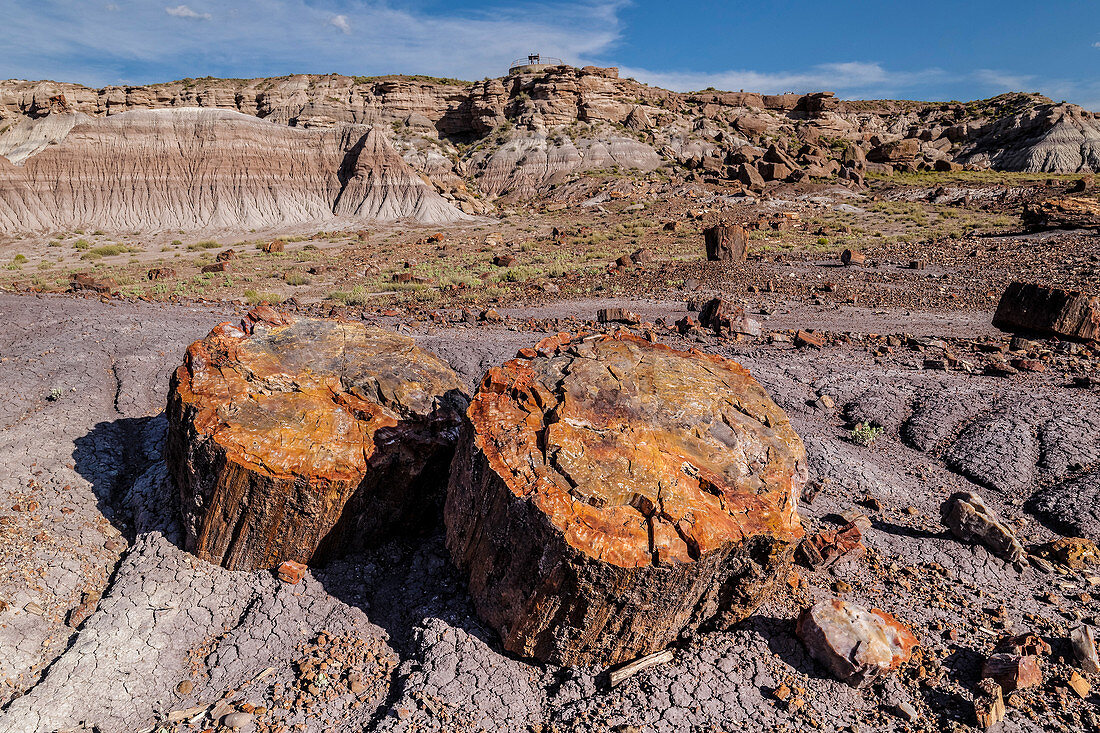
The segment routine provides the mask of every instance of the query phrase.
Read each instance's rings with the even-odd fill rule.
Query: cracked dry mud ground
[[[784,408],[804,441],[820,496],[801,508],[808,531],[830,525],[831,516],[856,507],[872,516],[865,556],[844,558],[827,572],[803,573],[808,583],[780,594],[734,631],[699,635],[676,646],[674,660],[607,690],[601,670],[564,670],[529,664],[501,653],[497,637],[477,621],[461,579],[447,557],[440,530],[425,541],[400,542],[314,570],[298,585],[281,584],[268,573],[227,572],[182,552],[173,490],[162,460],[165,389],[185,347],[220,321],[239,318],[232,310],[0,295],[0,601],[0,733],[95,729],[108,733],[149,730],[175,712],[227,701],[266,708],[256,719],[292,730],[447,731],[718,731],[742,729],[939,730],[973,722],[968,705],[981,661],[1000,632],[985,632],[991,607],[1014,629],[1064,635],[1071,615],[1100,613],[1085,584],[1073,577],[1018,573],[999,559],[949,536],[938,521],[939,503],[955,490],[975,489],[1016,526],[1024,543],[1049,540],[1054,534],[1027,512],[1029,499],[1079,484],[1095,490],[1100,444],[1100,399],[1095,392],[1064,389],[1053,375],[1029,375],[1016,380],[920,371],[919,359],[903,352],[879,360],[851,346],[806,353],[783,346],[721,344],[707,348],[742,362]],[[909,669],[885,684],[857,691],[833,680],[808,657],[792,630],[797,610],[844,581],[848,600],[885,609],[912,626],[923,646],[931,684],[917,685]],[[449,361],[468,385],[540,334],[498,328],[413,330],[419,342]],[[1088,702],[1009,713],[1003,731],[1060,729]],[[858,447],[845,439],[847,419],[873,419],[887,428],[874,447]],[[327,685],[297,683],[311,659],[327,661]],[[908,699],[921,715],[913,724],[887,711],[900,699]],[[1065,519],[1096,529],[1095,506],[1084,505]],[[772,692],[784,682],[795,689],[802,706],[778,702]],[[811,406],[819,393],[835,397],[836,410]],[[870,493],[883,503],[879,512],[858,505]],[[163,730],[204,730],[176,720]],[[1067,596],[1060,608],[1043,599],[1052,592]],[[943,628],[958,629],[957,641],[944,640]],[[589,303],[574,314],[590,317]]]

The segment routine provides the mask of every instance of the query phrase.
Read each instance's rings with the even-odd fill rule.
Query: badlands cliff
[[[386,220],[410,218],[433,223],[451,222],[464,216],[407,166],[375,128],[353,125],[324,130],[297,129],[227,110],[184,108],[168,110],[134,110],[102,118],[75,112],[63,112],[21,121],[9,136],[15,144],[0,161],[0,226],[10,229],[61,230],[89,224],[103,228],[152,230],[214,227],[255,228],[280,224],[331,220],[341,215]]]
[[[526,198],[540,195],[586,171],[649,170],[668,165],[706,177],[730,180],[759,191],[772,182],[841,177],[858,185],[867,171],[986,169],[1071,173],[1100,171],[1100,120],[1095,113],[1033,94],[1012,94],[970,103],[837,100],[831,93],[769,95],[713,91],[678,93],[619,78],[616,69],[563,67],[475,82],[413,77],[292,76],[253,80],[191,79],[149,86],[92,88],[60,82],[0,81],[0,161],[0,224],[12,230],[37,230],[81,225],[130,229],[228,227],[244,228],[338,218],[414,219],[434,223],[490,211],[492,197]]]

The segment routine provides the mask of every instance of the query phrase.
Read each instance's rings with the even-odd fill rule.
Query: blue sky
[[[767,92],[831,90],[846,98],[974,99],[1009,91],[1038,91],[1100,111],[1100,0],[971,0],[899,2],[888,0],[754,0],[750,2],[657,2],[646,0],[561,0],[557,2],[436,0],[161,0],[0,0],[0,78],[50,79],[95,85],[141,83],[207,75],[241,77],[282,75],[295,72],[373,75],[389,73],[424,74],[472,79],[502,75],[511,60],[535,50],[577,64],[615,65],[641,81],[682,91],[712,87]]]

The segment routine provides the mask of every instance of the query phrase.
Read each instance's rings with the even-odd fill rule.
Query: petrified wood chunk
[[[704,240],[708,260],[715,261],[730,261],[737,262],[745,260],[747,253],[747,235],[745,229],[739,225],[718,225],[704,230]]]
[[[471,404],[452,468],[445,510],[447,545],[457,566],[469,577],[469,588],[480,617],[500,632],[506,650],[563,665],[615,664],[665,647],[682,633],[703,626],[725,628],[749,615],[788,568],[794,544],[802,535],[796,502],[807,477],[804,447],[782,411],[742,366],[714,355],[679,351],[621,332],[610,336],[552,337],[487,373]]]
[[[806,645],[812,656],[828,667],[833,675],[855,687],[862,687],[908,660],[918,642],[910,630],[889,614],[877,609],[866,609],[837,599],[821,600],[802,612],[796,626],[796,633]]]
[[[184,362],[173,375],[168,402],[168,464],[180,490],[188,547],[200,557],[230,569],[272,568],[287,560],[308,563],[321,548],[323,554],[375,542],[395,530],[422,524],[438,507],[466,399],[456,374],[442,360],[416,347],[411,338],[360,323],[291,317],[265,307],[254,309],[238,327],[225,322],[188,348]]]
[[[993,318],[993,326],[1006,331],[1028,331],[1086,340],[1100,340],[1100,296],[1016,281],[1010,284],[1003,293]]]
[[[1100,229],[1100,201],[1087,197],[1064,197],[1025,205],[1021,218],[1027,226],[1033,229],[1060,228],[1086,228]]]

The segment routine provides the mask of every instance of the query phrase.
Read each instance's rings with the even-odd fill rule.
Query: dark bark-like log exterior
[[[1009,284],[1002,295],[993,318],[993,325],[1001,330],[1031,332],[1085,340],[1100,340],[1100,296],[1016,281]]]
[[[713,261],[732,261],[737,262],[745,260],[747,255],[747,235],[745,229],[739,225],[719,225],[703,230],[707,255],[707,259]]]
[[[269,308],[256,308],[238,327],[225,322],[188,348],[184,363],[172,376],[167,411],[169,423],[167,460],[179,488],[188,549],[209,561],[238,571],[274,567],[287,560],[307,563],[353,547],[371,545],[394,532],[430,524],[430,516],[437,516],[462,414],[469,401],[456,374],[436,356],[418,349],[409,337],[354,322],[301,318],[280,314]]]
[[[782,411],[740,364],[695,351],[682,352],[623,333],[578,338],[561,333],[487,373],[470,406],[453,463],[445,510],[447,545],[457,566],[468,576],[471,595],[481,619],[499,631],[506,649],[521,655],[563,665],[616,664],[665,647],[683,633],[705,625],[723,629],[749,615],[788,568],[794,543],[802,534],[796,506],[806,475],[804,447]]]

